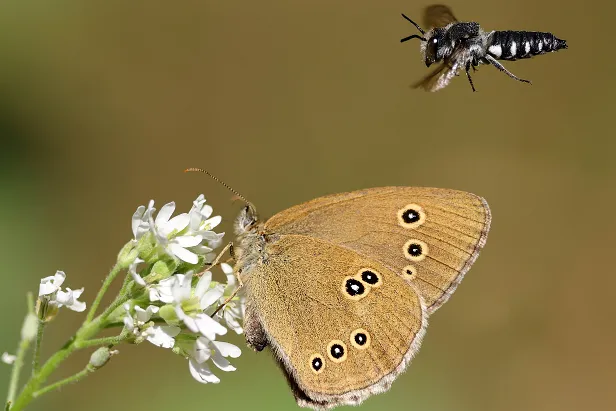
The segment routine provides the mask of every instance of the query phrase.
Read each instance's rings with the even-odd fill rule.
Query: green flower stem
[[[13,403],[16,394],[19,381],[20,372],[24,362],[24,358],[30,344],[30,340],[24,339],[20,342],[17,353],[15,361],[13,365],[7,398],[7,403]]]
[[[122,334],[119,336],[107,337],[95,339],[76,341],[74,345],[79,349],[81,349],[96,346],[114,346],[118,344],[127,338],[127,335]]]
[[[85,377],[90,373],[96,371],[92,366],[88,364],[83,370],[69,377],[47,386],[39,390],[34,392],[32,395],[33,398],[36,398],[42,395],[60,388],[68,384],[75,383],[81,380]]]
[[[97,295],[88,313],[86,318],[85,323],[86,324],[92,321],[101,302],[104,295],[116,277],[121,271],[121,267],[119,263],[116,263],[104,281],[102,286]]]
[[[70,382],[74,382],[83,377],[88,373],[82,375],[78,378],[71,381],[62,380],[47,387],[39,391],[39,388],[67,357],[78,349],[93,345],[88,343],[95,340],[91,339],[103,329],[106,328],[106,317],[116,308],[131,298],[127,291],[124,295],[119,295],[116,299],[102,314],[88,322],[87,320],[77,332],[61,349],[51,356],[39,370],[29,380],[11,407],[10,411],[18,411],[22,410],[37,396]],[[109,279],[116,276],[119,271],[116,265],[105,281],[101,290],[107,287],[108,289],[110,283]],[[99,303],[104,293],[99,291],[97,298]],[[14,397],[14,391],[12,396],[9,395],[9,401]],[[133,287],[128,287],[128,291]],[[91,312],[95,312],[91,308]],[[60,383],[63,384],[55,386]]]
[[[37,372],[39,368],[40,358],[40,353],[43,337],[45,326],[45,322],[39,319],[38,324],[37,332],[34,349],[33,358],[33,365],[32,372],[33,374]]]

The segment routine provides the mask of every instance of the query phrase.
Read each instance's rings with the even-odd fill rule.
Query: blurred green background
[[[370,398],[363,410],[612,410],[616,408],[616,336],[614,298],[616,278],[611,257],[616,246],[614,108],[613,3],[520,0],[515,2],[450,1],[460,20],[476,20],[486,29],[548,30],[569,41],[569,50],[504,65],[516,75],[533,80],[532,86],[516,82],[487,66],[473,76],[478,92],[473,94],[463,75],[441,92],[430,94],[407,87],[428,72],[419,57],[419,43],[398,43],[415,29],[400,17],[401,11],[418,20],[428,2],[322,1],[73,1],[7,0],[0,5],[0,192],[2,281],[0,351],[14,352],[25,308],[25,292],[37,290],[39,279],[61,269],[68,273],[67,286],[86,287],[84,298],[89,303],[121,246],[131,237],[130,218],[135,208],[153,198],[159,206],[174,199],[183,212],[200,192],[226,220],[226,232],[240,207],[220,185],[201,174],[182,174],[184,167],[205,167],[249,198],[265,216],[321,195],[375,186],[404,185],[446,187],[470,191],[487,198],[494,214],[487,246],[454,298],[433,317],[421,352],[388,393]],[[35,401],[30,410],[296,409],[292,396],[269,353],[256,354],[246,348],[233,373],[219,372],[221,385],[200,385],[190,377],[187,362],[167,351],[146,344],[124,347],[114,361],[81,383]],[[52,353],[76,327],[83,316],[66,310],[48,329],[43,354]],[[80,370],[89,355],[84,352],[62,368],[59,376]],[[9,366],[0,367],[0,387],[7,387]],[[234,336],[230,340],[243,347],[243,338]]]

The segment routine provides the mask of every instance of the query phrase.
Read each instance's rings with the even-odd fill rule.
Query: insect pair
[[[437,91],[447,86],[460,70],[464,69],[472,89],[476,92],[470,73],[471,67],[474,71],[478,65],[485,64],[492,65],[512,78],[519,81],[527,83],[531,82],[516,76],[505,68],[498,60],[515,60],[534,56],[567,48],[566,41],[556,38],[553,34],[545,32],[513,31],[496,31],[486,32],[475,22],[459,22],[448,7],[443,5],[433,5],[425,9],[424,23],[431,28],[426,31],[403,13],[402,16],[411,23],[420,31],[421,35],[411,35],[400,40],[402,43],[415,38],[421,40],[421,50],[425,63],[428,67],[434,63],[441,63],[437,68],[413,87],[420,87],[428,91]]]

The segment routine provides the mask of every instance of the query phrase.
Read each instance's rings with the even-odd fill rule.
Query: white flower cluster
[[[57,271],[54,276],[51,276],[41,279],[39,289],[39,299],[44,300],[51,306],[59,308],[65,306],[70,309],[77,312],[83,312],[86,308],[86,303],[78,300],[84,290],[84,288],[73,290],[67,287],[66,291],[62,291],[61,287],[67,277],[63,271]]]
[[[235,278],[231,266],[223,263],[221,267],[227,278],[227,285],[212,281],[212,271],[205,271],[198,279],[193,270],[183,273],[175,273],[161,280],[147,274],[154,264],[144,255],[138,255],[130,265],[129,272],[137,285],[144,288],[144,299],[148,298],[146,308],[128,303],[124,305],[125,313],[124,322],[126,331],[133,334],[136,342],[146,341],[163,348],[169,348],[188,359],[190,372],[197,381],[204,383],[216,383],[220,381],[212,372],[206,363],[210,359],[222,371],[236,370],[226,358],[237,358],[241,353],[239,348],[229,343],[216,341],[216,337],[228,333],[222,322],[239,334],[243,332],[240,322],[244,313],[243,298],[236,297],[226,303],[224,308],[212,317],[213,313],[220,304],[224,303],[235,289]],[[173,259],[193,265],[200,263],[199,255],[202,262],[212,261],[214,255],[213,250],[220,245],[224,233],[216,233],[212,231],[222,220],[219,216],[211,217],[212,209],[201,194],[194,202],[190,212],[171,217],[176,207],[174,203],[165,204],[154,218],[154,202],[150,201],[148,207],[140,206],[133,215],[132,224],[135,245],[143,241],[154,242],[153,247],[156,251],[162,251]]]

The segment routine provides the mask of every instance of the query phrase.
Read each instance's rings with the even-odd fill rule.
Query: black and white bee
[[[421,51],[427,67],[434,63],[442,62],[439,67],[412,87],[421,87],[428,91],[436,91],[444,88],[463,67],[473,90],[476,92],[469,70],[476,67],[480,64],[490,64],[514,79],[526,83],[532,82],[520,78],[508,71],[498,60],[513,60],[532,57],[538,55],[567,48],[566,41],[556,38],[553,34],[545,32],[513,31],[492,31],[487,33],[481,29],[477,22],[459,22],[448,7],[443,5],[433,5],[426,8],[424,18],[427,25],[431,27],[427,32],[404,14],[401,15],[420,31],[421,35],[413,35],[403,38],[401,42],[416,38],[421,40]]]

